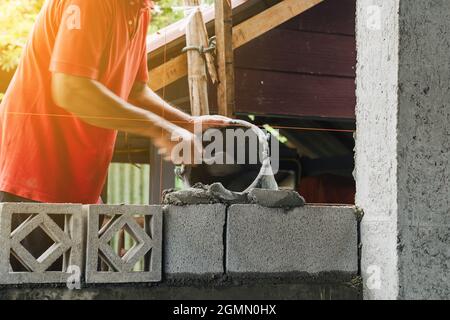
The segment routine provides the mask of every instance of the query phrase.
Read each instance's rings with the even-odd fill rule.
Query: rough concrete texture
[[[219,204],[214,204],[210,205],[180,206],[167,206],[164,210],[164,274],[168,277],[172,277],[188,275],[207,276],[213,274],[222,274],[224,271],[223,264],[224,248],[223,237],[226,213],[226,206]]]
[[[229,191],[226,190],[221,184],[205,185],[198,183],[192,187],[180,190],[165,190],[163,193],[163,203],[169,205],[183,206],[187,205],[210,204],[214,204],[221,203],[221,198],[215,196],[211,190],[213,188],[218,188],[224,191],[223,196],[223,200],[227,199]],[[232,201],[236,198],[233,198]]]
[[[354,208],[348,207],[320,207],[308,206],[291,210],[266,208],[256,205],[232,205],[228,211],[226,257],[226,269],[229,274],[258,274],[301,273],[316,275],[326,272],[334,272],[348,274],[357,274],[358,264],[357,221]]]
[[[277,280],[265,279],[257,281],[239,282],[212,283],[201,285],[176,285],[168,283],[153,285],[138,284],[83,286],[81,290],[69,290],[65,288],[34,288],[30,287],[16,288],[11,287],[0,289],[0,300],[162,300],[240,300],[326,300],[354,300],[361,299],[361,286],[354,286],[348,283],[331,282],[327,283],[315,283],[300,281],[293,279],[281,282]]]
[[[82,205],[62,204],[11,203],[1,203],[0,208],[0,261],[0,284],[45,283],[66,283],[72,274],[67,272],[77,267],[81,272],[84,254],[83,245],[82,214]],[[35,257],[22,245],[21,241],[38,228],[43,229],[55,243],[39,257]],[[13,271],[10,265],[12,252],[28,271],[24,272]],[[12,222],[15,215],[30,215],[25,221],[14,230],[12,230]],[[51,216],[60,216],[65,215],[65,226],[61,229]],[[64,257],[60,270],[47,271],[60,257]]]
[[[199,183],[190,188],[176,191],[170,190],[165,191],[163,195],[163,203],[175,205],[187,205],[208,204],[221,203],[229,205],[234,204],[258,204],[265,207],[282,208],[304,206],[305,200],[296,191],[290,190],[278,190],[254,188],[244,192],[235,192],[228,190],[220,183],[214,183],[210,185],[204,185]]]
[[[364,281],[364,295],[366,299],[404,299],[408,298],[431,299],[450,299],[450,217],[449,213],[450,203],[449,167],[450,151],[450,72],[448,54],[450,47],[450,6],[446,0],[422,1],[410,1],[358,0],[357,5],[357,47],[358,55],[357,78],[357,110],[356,165],[355,176],[357,184],[356,204],[366,212],[361,227],[362,245],[362,270]]]
[[[108,205],[96,205],[94,206],[86,206],[88,223],[87,234],[86,283],[121,283],[144,282],[156,282],[161,280],[162,273],[161,269],[162,249],[162,206],[145,206],[123,205],[114,206]],[[126,231],[135,239],[136,243],[122,258],[115,252],[109,242],[122,229]],[[144,257],[145,270],[138,272],[134,271],[134,266]],[[99,263],[99,256],[109,267],[109,271],[98,271]],[[100,225],[101,216],[108,216],[112,218],[105,224]],[[144,218],[145,224],[144,228],[137,222],[136,217]]]
[[[450,89],[450,3],[446,0],[432,1],[400,1],[400,46],[399,89],[398,182],[399,262],[399,297],[407,299],[425,298],[430,299],[450,299]]]
[[[304,206],[305,202],[304,198],[299,195],[296,191],[290,190],[278,190],[256,189],[252,189],[248,194],[249,203],[256,204],[264,207],[275,208],[290,208]]]
[[[369,299],[381,299],[396,298],[398,289],[396,242],[397,209],[396,194],[397,156],[396,127],[398,79],[398,14],[399,0],[389,1],[358,0],[357,5],[357,97],[356,116],[357,120],[355,177],[357,185],[356,204],[364,210],[364,217],[361,225],[362,259],[361,266],[364,279],[372,289],[365,288],[365,297]],[[374,278],[374,283],[369,283],[370,276]]]

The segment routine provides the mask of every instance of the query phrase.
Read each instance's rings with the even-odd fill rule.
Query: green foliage
[[[24,47],[37,15],[45,0],[0,0],[0,69],[7,71],[15,69],[19,61],[21,53]],[[174,8],[183,6],[184,0],[160,0],[155,2],[157,6],[157,10],[153,13],[153,17],[149,32],[153,33],[166,26],[183,18],[185,13],[181,10],[174,10]],[[212,4],[215,0],[203,0],[201,4]]]
[[[32,29],[35,20],[45,0],[0,0],[0,69],[7,72],[15,69],[19,62],[22,51],[26,44],[28,36]],[[156,2],[156,9],[153,13],[153,18],[149,30],[151,34],[183,18],[184,14],[183,10],[176,10],[176,7],[180,7],[184,5],[184,0],[160,0]],[[202,4],[212,4],[215,0],[202,0]],[[2,96],[0,92],[0,101]]]
[[[179,7],[183,6],[184,2],[183,0],[160,0],[155,2],[157,9],[153,14],[153,18],[150,27],[149,32],[153,33],[183,18],[184,14],[183,10],[175,10]],[[215,0],[202,0],[201,3],[207,5],[213,4]]]
[[[45,0],[0,0],[0,24],[1,28],[0,33],[0,68],[5,71],[13,70],[17,65],[22,51],[24,47],[37,15],[44,1]]]
[[[156,3],[156,9],[153,13],[152,21],[149,29],[149,33],[153,33],[170,24],[179,20],[184,16],[182,11],[177,11],[173,9],[174,6],[178,6],[182,5],[183,0],[161,0]]]

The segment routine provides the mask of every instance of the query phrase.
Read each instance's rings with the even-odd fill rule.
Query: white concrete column
[[[446,0],[421,1],[413,0],[357,0],[357,45],[358,55],[357,78],[357,105],[356,164],[355,175],[357,186],[356,204],[366,212],[361,226],[362,244],[362,258],[361,265],[364,283],[364,298],[369,299],[450,298],[450,82],[450,2]]]

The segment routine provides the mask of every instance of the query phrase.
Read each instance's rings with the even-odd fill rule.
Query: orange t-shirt
[[[108,167],[112,157],[117,132],[89,125],[56,105],[52,100],[51,89],[51,75],[56,72],[89,78],[97,80],[123,99],[127,100],[135,81],[148,82],[146,46],[146,36],[150,17],[149,8],[151,1],[144,0],[48,0],[41,10],[16,72],[0,106],[0,190],[22,197],[41,202],[60,203],[97,203],[106,178]]]

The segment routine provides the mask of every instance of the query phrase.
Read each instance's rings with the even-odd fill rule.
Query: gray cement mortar
[[[291,278],[276,278],[266,278],[262,280],[222,279],[206,282],[181,282],[169,281],[159,284],[83,285],[81,290],[70,290],[61,286],[40,286],[0,287],[0,300],[126,300],[130,299],[143,300],[176,299],[185,300],[245,300],[249,299],[262,300],[268,299],[273,300],[342,300],[346,299],[357,300],[362,299],[360,282],[353,282],[345,280],[319,281],[307,281],[295,277]]]
[[[245,192],[233,192],[223,187],[221,183],[216,183],[209,185],[204,185],[199,183],[190,188],[177,191],[173,190],[168,190],[163,193],[163,203],[181,206],[190,205],[222,203],[227,205],[238,204],[258,204],[265,207],[274,208],[286,208],[299,207],[305,205],[305,200],[296,191],[283,189],[277,190],[253,188]]]

